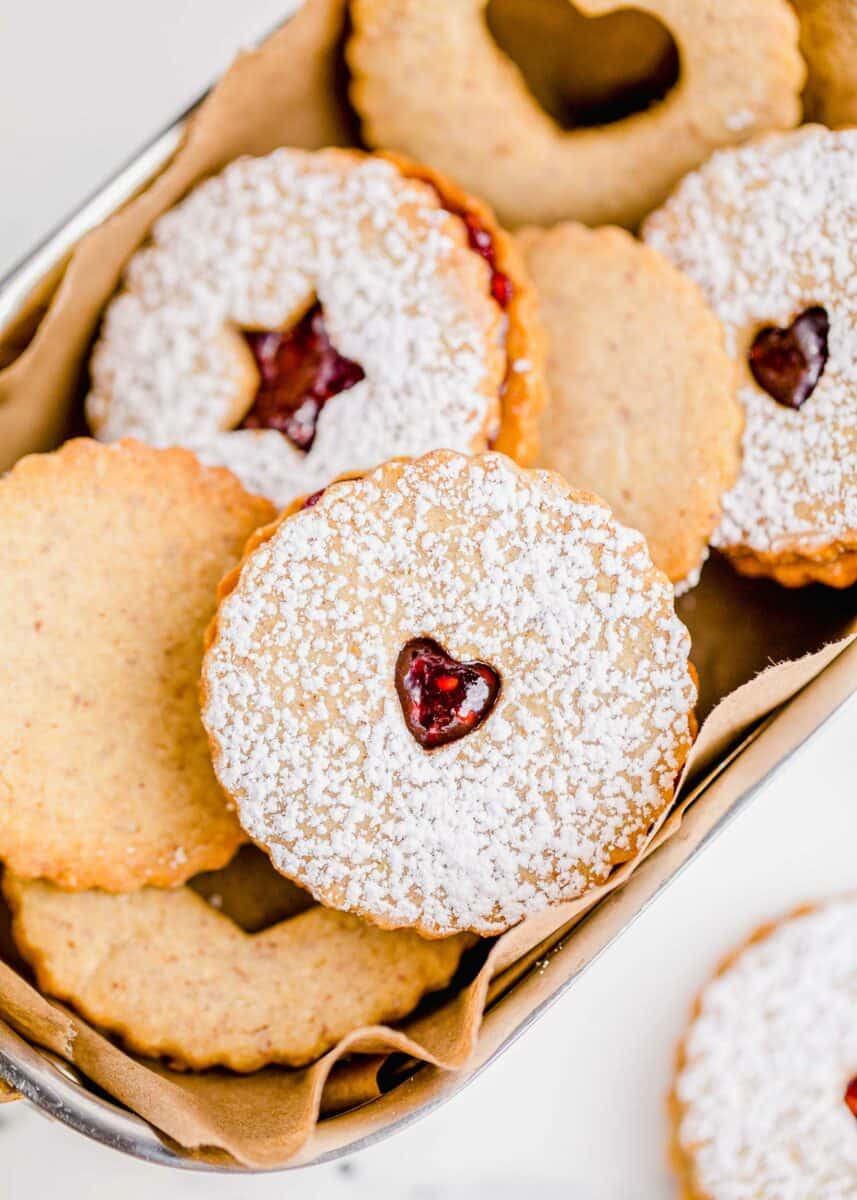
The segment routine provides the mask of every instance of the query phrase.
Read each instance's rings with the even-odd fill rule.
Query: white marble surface
[[[263,1200],[269,1197],[383,1200],[454,1200],[481,1196],[573,1200],[665,1200],[673,1194],[664,1159],[665,1127],[663,1104],[675,1042],[695,991],[720,957],[756,923],[808,898],[855,886],[857,742],[857,704],[852,703],[633,927],[523,1041],[446,1108],[393,1140],[340,1165],[274,1177],[226,1179],[186,1175],[137,1164],[83,1140],[19,1105],[0,1108],[0,1199],[35,1200],[62,1195],[65,1200],[148,1200],[154,1192],[165,1200]],[[270,26],[285,8],[284,0],[152,0],[137,6],[98,0],[59,5],[56,0],[0,1],[0,273],[225,64],[234,48]]]

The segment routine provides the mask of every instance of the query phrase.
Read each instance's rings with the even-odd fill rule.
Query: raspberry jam
[[[239,427],[243,429],[274,429],[285,435],[302,451],[308,451],[313,444],[319,415],[328,399],[352,387],[365,376],[358,364],[340,355],[328,338],[321,305],[316,303],[296,326],[286,332],[246,333],[245,337],[258,366],[261,382],[254,403]]]
[[[288,437],[298,449],[307,452],[314,442],[319,414],[329,398],[349,389],[365,377],[359,364],[340,355],[328,337],[321,305],[317,302],[293,328],[285,332],[251,332],[244,335],[256,362],[260,375],[260,385],[252,406],[238,429],[274,429]],[[466,228],[470,247],[484,258],[491,270],[490,294],[501,308],[507,308],[513,297],[513,286],[510,278],[497,267],[494,239],[473,213],[448,209],[461,218]]]
[[[395,672],[395,682],[407,727],[417,742],[425,749],[430,750],[459,739],[474,730],[487,716],[495,704],[500,688],[500,677],[492,667],[482,662],[460,662],[449,656],[437,642],[426,637],[407,642],[398,656]]]
[[[467,230],[469,245],[486,260],[491,270],[491,294],[498,305],[505,309],[511,302],[513,291],[511,279],[497,268],[496,249],[492,236],[481,224],[474,214],[465,211],[461,216]]]
[[[756,382],[781,405],[798,410],[813,392],[824,370],[828,356],[829,319],[825,309],[820,306],[812,306],[800,314],[787,328],[765,327],[756,336],[749,352],[749,365]]]
[[[857,1117],[857,1075],[849,1083],[845,1092],[844,1099],[846,1104],[854,1116]]]
[[[514,292],[512,281],[497,265],[496,248],[492,235],[482,224],[475,214],[462,208],[453,207],[435,186],[434,189],[443,207],[449,212],[459,217],[465,225],[469,247],[482,256],[489,265],[491,272],[490,291],[495,302],[503,309],[507,308],[511,302]]]

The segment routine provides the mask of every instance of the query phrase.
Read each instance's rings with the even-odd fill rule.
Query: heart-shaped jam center
[[[329,398],[349,389],[365,377],[360,365],[340,355],[328,337],[321,305],[316,303],[295,326],[286,332],[246,333],[245,337],[257,363],[260,376],[260,385],[252,406],[240,425],[240,429],[274,429],[285,435],[302,451],[308,451],[314,442],[319,415]]]
[[[586,17],[568,0],[489,0],[486,12],[487,27],[498,48],[518,67],[531,94],[543,110],[564,129],[603,125],[620,120],[660,102],[677,83],[680,75],[680,57],[674,37],[656,17],[633,8],[621,8],[597,17]]]
[[[417,742],[428,750],[450,743],[473,731],[486,717],[495,704],[500,688],[500,676],[491,666],[483,662],[461,662],[451,657],[434,639],[420,638],[407,642],[398,656],[395,672],[396,687],[407,727]]]
[[[846,1089],[844,1097],[845,1102],[853,1115],[857,1118],[857,1075],[849,1083]]]
[[[761,388],[780,404],[798,410],[812,394],[824,370],[828,356],[829,319],[826,310],[820,306],[812,306],[804,311],[786,328],[769,326],[761,329],[754,339],[749,354],[749,365],[754,378]]]

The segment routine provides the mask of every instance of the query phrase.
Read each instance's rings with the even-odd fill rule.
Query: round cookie
[[[148,883],[172,887],[200,870],[219,867],[231,857],[244,836],[215,779],[197,707],[203,631],[213,615],[218,580],[236,562],[250,533],[274,514],[269,502],[248,495],[228,471],[207,469],[184,450],[158,451],[129,441],[106,446],[80,438],[55,453],[24,458],[0,483],[3,568],[0,574],[0,624],[5,636],[0,664],[0,859],[17,875],[45,877],[66,887],[129,891]]]
[[[833,126],[857,124],[857,6],[853,0],[792,0],[800,21],[800,47],[808,67],[808,78],[804,96],[806,118]]]
[[[782,1200],[786,1197],[849,1200],[857,1193],[857,898],[851,896],[800,911],[780,923],[764,927],[726,963],[702,993],[679,1054],[679,1064],[670,1107],[674,1127],[673,1160],[682,1180],[684,1200]]]
[[[641,530],[646,537],[653,561],[680,589],[695,582],[720,515],[721,495],[738,477],[743,416],[735,395],[735,370],[723,344],[722,328],[696,286],[661,256],[618,228],[591,229],[567,222],[550,230],[528,229],[518,239],[539,294],[541,313],[549,338],[548,377],[552,402],[543,414],[540,465],[560,473],[574,485],[602,495],[621,522]]]
[[[683,182],[671,199],[645,222],[644,237],[698,282],[724,325],[728,348],[739,363],[739,396],[746,413],[741,476],[723,500],[724,518],[713,540],[746,575],[769,575],[788,587],[816,581],[843,588],[857,580],[857,326],[852,281],[857,264],[854,230],[857,213],[857,131],[832,132],[820,126],[808,126],[792,133],[768,136],[742,148],[721,152]]]
[[[150,241],[131,258],[122,290],[108,305],[91,364],[91,390],[85,404],[89,426],[101,441],[129,435],[158,446],[185,445],[206,462],[231,468],[250,490],[266,495],[281,506],[324,485],[345,470],[370,468],[396,455],[417,455],[442,445],[470,453],[494,444],[520,460],[532,460],[543,393],[542,352],[533,296],[516,249],[486,207],[428,169],[388,156],[369,156],[356,151],[280,149],[263,158],[242,158],[200,185],[155,224]]]
[[[792,127],[799,121],[805,68],[797,49],[798,23],[786,0],[694,0],[641,0],[633,9],[662,21],[676,42],[682,69],[678,83],[664,99],[647,110],[607,124],[565,129],[540,108],[517,65],[493,42],[486,22],[486,0],[351,0],[352,32],[347,46],[352,101],[361,118],[368,143],[400,150],[445,171],[485,197],[505,223],[549,225],[569,217],[592,224],[614,223],[633,227],[664,198],[680,177],[706,159],[714,148],[739,142],[762,130]],[[623,7],[617,0],[578,0],[574,7],[583,15],[598,19]],[[525,21],[531,0],[519,0]]]
[[[88,1020],[119,1036],[128,1049],[147,1056],[167,1056],[175,1067],[199,1070],[220,1066],[246,1073],[276,1063],[298,1068],[314,1060],[354,1029],[407,1017],[425,994],[449,985],[469,940],[465,937],[429,942],[410,931],[381,931],[351,915],[316,906],[250,934],[188,887],[168,891],[149,887],[122,897],[92,890],[70,894],[42,881],[27,882],[7,874],[2,886],[13,913],[13,933],[19,949],[33,967],[41,990],[73,1005]]]
[[[441,450],[412,463],[390,463],[361,479],[338,482],[308,505],[252,538],[242,567],[226,578],[202,673],[203,717],[211,739],[215,769],[250,837],[269,854],[275,867],[329,906],[359,914],[386,928],[412,926],[430,938],[464,930],[494,934],[554,902],[574,898],[604,879],[615,864],[635,855],[652,823],[673,799],[674,781],[690,747],[695,686],[688,663],[689,636],[674,613],[672,589],[651,563],[642,535],[618,525],[602,500],[571,488],[556,474],[523,470],[496,453],[470,458]]]

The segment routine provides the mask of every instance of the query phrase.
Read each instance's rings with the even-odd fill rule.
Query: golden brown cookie
[[[844,897],[817,907],[803,908],[781,922],[761,928],[746,945],[730,956],[701,994],[680,1051],[676,1078],[669,1104],[673,1132],[672,1157],[685,1200],[782,1200],[787,1197],[821,1200],[850,1200],[857,1192],[857,898]]]
[[[717,153],[700,170],[687,177],[666,204],[645,222],[644,237],[699,284],[726,329],[727,348],[739,365],[739,396],[746,414],[741,475],[723,501],[723,519],[712,541],[746,574],[769,575],[788,587],[815,581],[842,588],[857,581],[857,313],[853,284],[857,263],[854,234],[857,217],[857,130],[831,131],[816,124],[785,134],[770,134],[746,146]]]
[[[405,1018],[425,994],[448,985],[470,940],[465,937],[429,942],[410,932],[383,932],[355,917],[317,906],[251,935],[189,887],[170,890],[147,888],[120,897],[93,890],[70,894],[42,881],[26,882],[7,873],[2,887],[14,914],[13,931],[20,950],[33,967],[41,990],[72,1004],[84,1017],[118,1036],[130,1050],[149,1056],[168,1057],[175,1066],[199,1070],[220,1065],[244,1073],[275,1063],[296,1067],[310,1063],[355,1028]]]
[[[539,106],[517,64],[493,42],[486,20],[487,0],[351,0],[352,31],[346,51],[352,74],[351,94],[369,144],[401,151],[452,175],[468,188],[484,196],[505,223],[549,225],[570,218],[596,224],[612,222],[632,227],[666,196],[678,179],[720,146],[732,144],[762,130],[792,127],[799,120],[805,67],[797,49],[798,23],[786,0],[640,0],[631,21],[646,13],[674,37],[681,68],[678,82],[660,103],[610,123],[565,128]],[[525,47],[546,33],[558,11],[545,20],[545,0],[504,0],[505,24],[533,24],[532,34],[517,33]],[[616,0],[576,0],[577,11],[595,20],[625,6]],[[586,57],[569,54],[572,78],[593,71],[589,63],[605,61],[588,40]],[[615,30],[606,36],[627,58],[627,48]],[[580,30],[569,15],[568,43],[572,48]],[[620,72],[598,65],[594,73],[613,81]],[[643,54],[650,54],[651,38],[643,38]]]
[[[852,0],[792,0],[800,21],[800,47],[808,67],[808,78],[804,98],[805,111],[808,119],[834,126],[857,124],[857,4]]]
[[[109,303],[92,360],[86,418],[101,441],[130,435],[152,444],[189,446],[206,462],[230,467],[247,487],[283,505],[353,468],[366,469],[397,455],[418,455],[440,445],[475,452],[495,443],[523,461],[533,459],[538,412],[543,402],[542,354],[531,289],[515,248],[486,207],[431,171],[398,159],[336,149],[313,152],[283,148],[263,158],[242,158],[203,183],[155,224],[150,241],[128,262],[123,290]]]
[[[689,637],[674,612],[672,587],[652,565],[642,535],[616,523],[605,503],[548,472],[523,470],[501,455],[466,456],[437,451],[414,462],[391,463],[360,479],[339,482],[251,540],[244,563],[225,579],[203,671],[203,711],[219,779],[234,799],[243,826],[279,869],[325,903],[390,928],[412,926],[431,937],[464,930],[495,934],[549,904],[578,896],[635,853],[653,821],[673,799],[675,779],[690,746],[695,686],[688,664]]]
[[[518,236],[539,295],[541,311],[549,339],[548,378],[553,401],[543,415],[540,464],[563,475],[570,483],[603,496],[623,523],[639,529],[646,537],[654,563],[678,586],[694,583],[720,516],[721,495],[737,478],[743,417],[736,395],[735,368],[724,347],[722,328],[696,286],[661,256],[618,228],[591,229],[567,222],[550,230],[527,229]]]
[[[214,777],[198,709],[197,691],[204,629],[212,616],[218,579],[237,560],[249,534],[274,514],[270,503],[248,495],[228,471],[205,468],[186,450],[159,451],[129,441],[107,446],[80,438],[52,454],[26,457],[0,483],[0,529],[4,555],[0,582],[0,619],[5,649],[0,661],[0,857],[17,875],[45,877],[67,887],[129,891],[148,883],[173,886],[202,869],[219,867],[231,857],[243,836]]]

